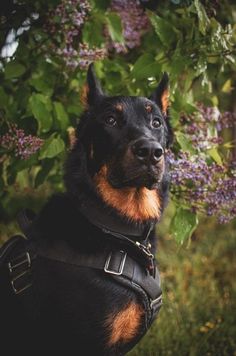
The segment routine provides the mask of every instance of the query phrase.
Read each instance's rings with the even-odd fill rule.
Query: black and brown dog
[[[111,97],[104,94],[91,66],[88,71],[86,93],[86,109],[78,125],[75,143],[69,154],[65,167],[65,179],[66,193],[52,196],[39,215],[28,224],[24,215],[21,221],[27,239],[20,237],[13,237],[1,250],[0,296],[1,300],[1,343],[7,351],[3,355],[29,354],[72,355],[122,355],[128,352],[146,332],[158,312],[161,302],[161,293],[159,277],[154,256],[156,251],[155,224],[159,221],[166,201],[168,188],[168,176],[165,159],[166,150],[169,146],[172,135],[168,120],[168,77],[165,73],[151,98],[139,97],[117,96]]]

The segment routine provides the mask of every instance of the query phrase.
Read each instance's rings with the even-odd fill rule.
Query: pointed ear
[[[103,96],[104,95],[99,81],[96,77],[94,70],[93,64],[92,62],[89,66],[87,74],[86,96],[86,100],[84,97],[82,101],[86,101],[88,106],[93,106],[100,101]]]
[[[158,86],[154,92],[151,96],[150,99],[156,103],[161,109],[161,110],[166,116],[169,104],[169,77],[167,73],[165,71],[163,75],[158,85]]]

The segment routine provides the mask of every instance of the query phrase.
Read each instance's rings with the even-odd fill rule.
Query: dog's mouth
[[[133,167],[131,165],[124,170],[124,167],[112,167],[112,168],[108,166],[107,175],[107,179],[110,185],[114,188],[133,187],[140,188],[144,187],[151,190],[159,187],[163,177],[164,171],[164,159],[161,159],[159,164],[154,167],[150,166]]]
[[[106,178],[108,182],[112,187],[117,189],[129,187],[134,188],[146,188],[150,190],[159,188],[161,181],[162,181],[165,169],[165,157],[164,150],[160,144],[150,140],[143,140],[139,139],[126,146],[121,147],[117,152],[106,164]]]

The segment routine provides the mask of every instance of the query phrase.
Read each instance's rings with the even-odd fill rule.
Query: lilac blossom
[[[173,198],[182,202],[196,212],[202,212],[210,216],[216,216],[220,223],[225,223],[236,217],[236,162],[233,160],[219,164],[209,158],[207,150],[217,146],[223,143],[223,139],[220,135],[221,130],[228,128],[233,126],[236,118],[234,114],[229,112],[220,113],[218,109],[214,107],[209,107],[199,104],[197,112],[191,115],[181,117],[181,130],[192,144],[196,154],[191,154],[180,150],[177,155],[170,151],[167,158],[169,163]]]
[[[222,165],[206,160],[206,156],[202,153],[191,155],[186,152],[179,151],[177,155],[171,152],[169,152],[167,157],[170,168],[171,184],[171,191],[174,199],[181,201],[195,212],[202,212],[209,216],[215,216],[220,223],[225,223],[236,217],[236,175],[235,162]]]
[[[53,53],[62,58],[68,68],[74,69],[78,67],[82,69],[86,69],[90,63],[104,58],[108,55],[108,51],[114,49],[118,53],[125,53],[130,49],[137,47],[141,44],[141,38],[143,34],[149,27],[149,20],[144,10],[139,1],[133,0],[128,1],[112,0],[110,10],[115,12],[120,16],[123,28],[124,44],[116,42],[112,42],[107,29],[105,29],[105,35],[107,39],[106,47],[99,48],[95,47],[90,48],[87,43],[82,43],[82,33],[85,22],[89,21],[88,17],[91,11],[91,7],[88,0],[62,0],[58,6],[49,12],[44,28],[45,32],[49,33],[52,38],[52,42],[51,49]]]
[[[223,139],[220,135],[220,133],[223,129],[233,127],[236,118],[235,114],[230,112],[226,112],[220,113],[217,107],[207,107],[199,103],[197,112],[191,115],[187,116],[183,116],[181,119],[181,123],[183,127],[182,131],[186,134],[186,136],[191,142],[194,148],[198,151],[209,149],[215,146],[217,146],[223,143]]]
[[[217,131],[221,131],[225,128],[229,128],[233,126],[235,122],[236,118],[236,117],[235,113],[229,112],[227,111],[222,113],[215,107],[209,107],[205,106],[202,104],[198,104],[198,108],[200,116],[200,121],[206,124],[207,123],[215,123]]]
[[[81,69],[85,69],[92,62],[104,58],[106,54],[106,48],[97,48],[95,47],[91,48],[86,44],[81,43],[81,35],[83,26],[91,10],[91,6],[87,0],[62,0],[58,6],[49,13],[47,22],[44,29],[53,36],[53,40],[55,41],[59,38],[60,39],[59,43],[52,43],[52,51],[58,56],[63,59],[67,67],[71,69],[75,69],[79,66]]]
[[[62,55],[66,64],[69,68],[74,69],[78,66],[82,69],[86,69],[90,63],[104,58],[106,54],[106,50],[102,48],[94,48],[96,47],[91,48],[86,44],[79,43],[78,50],[77,50],[71,46],[64,47],[63,49],[57,49],[57,54]]]
[[[12,151],[18,157],[24,159],[28,159],[31,155],[35,153],[39,150],[43,143],[43,140],[35,136],[30,135],[26,135],[23,129],[18,129],[16,125],[11,125],[8,132],[0,138],[0,144],[2,148],[8,151]]]
[[[145,10],[141,7],[140,2],[136,0],[125,1],[117,0],[112,0],[111,5],[111,10],[115,12],[120,16],[123,28],[123,33],[125,44],[114,42],[109,41],[108,47],[112,49],[114,48],[117,53],[126,53],[130,49],[140,46],[141,42],[141,38],[144,32],[146,32],[149,27],[149,20],[146,14],[145,15]]]

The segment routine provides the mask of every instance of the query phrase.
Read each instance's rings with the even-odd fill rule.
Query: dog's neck
[[[141,223],[152,220],[159,220],[161,213],[161,198],[157,190],[150,190],[144,187],[140,188],[131,187],[127,187],[118,189],[113,188],[107,179],[107,167],[103,166],[101,170],[95,175],[94,180],[97,192],[103,201],[109,206],[116,210],[119,214],[127,219],[132,222],[137,222]]]
[[[88,181],[77,185],[77,189],[67,193],[73,200],[77,209],[89,220],[91,224],[96,226],[104,231],[108,231],[129,236],[133,239],[144,240],[150,228],[153,229],[161,214],[161,200],[158,195],[157,191],[149,191],[145,189],[138,190],[133,188],[115,189],[107,182],[103,169],[97,174],[91,180],[88,175]]]
[[[76,205],[80,211],[92,224],[128,235],[133,236],[136,238],[143,236],[150,226],[155,224],[159,219],[163,210],[163,206],[165,202],[165,193],[163,196],[163,186],[158,190],[149,190],[145,188],[126,188],[116,189],[111,186],[107,179],[107,175],[106,166],[102,166],[98,172],[92,175],[88,172],[86,154],[71,155],[67,162],[65,180],[68,194],[72,197]],[[75,168],[80,167],[80,174],[75,174]],[[81,144],[80,149],[83,153],[83,147]]]

